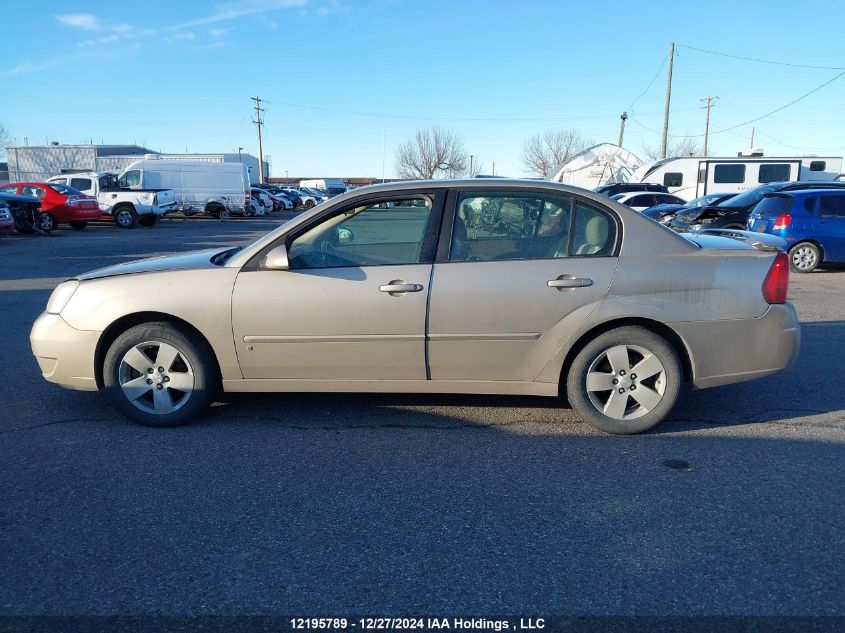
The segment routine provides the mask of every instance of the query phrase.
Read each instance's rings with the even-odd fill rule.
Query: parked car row
[[[615,183],[612,187],[624,184],[627,191],[614,194],[605,194],[679,233],[695,233],[710,229],[718,229],[772,234],[785,240],[792,270],[799,272],[811,272],[823,264],[845,262],[845,182],[837,181],[768,182],[742,193],[712,193],[689,201],[645,206],[648,200],[668,196],[654,189],[660,185],[647,183]],[[614,190],[607,185],[602,188],[605,192]],[[637,185],[646,188],[632,191]]]
[[[92,198],[69,186],[55,183],[27,182],[9,183],[0,189],[0,193],[20,198],[17,202],[28,204],[37,203],[39,207],[37,219],[28,224],[24,223],[18,227],[20,232],[31,232],[36,229],[51,233],[59,224],[68,224],[73,228],[79,230],[84,229],[89,221],[100,219],[102,215],[96,199]],[[6,205],[13,201],[13,198],[6,198]]]

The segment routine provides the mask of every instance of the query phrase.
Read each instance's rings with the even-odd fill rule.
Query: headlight
[[[47,313],[58,315],[64,309],[79,285],[79,281],[75,280],[70,280],[60,284],[55,288],[48,301],[46,309]]]

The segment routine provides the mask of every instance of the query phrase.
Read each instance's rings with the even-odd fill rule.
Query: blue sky
[[[165,152],[258,151],[250,97],[267,99],[265,153],[271,156],[273,175],[380,176],[384,159],[386,176],[392,176],[395,146],[421,127],[439,125],[461,133],[468,149],[491,172],[522,176],[519,157],[524,138],[547,129],[572,128],[597,141],[617,142],[620,112],[630,111],[624,146],[639,154],[643,145],[658,145],[662,118],[666,57],[669,42],[736,55],[807,65],[845,68],[840,17],[834,13],[822,20],[816,3],[796,1],[624,2],[554,2],[351,0],[269,0],[102,2],[8,2],[4,8],[5,35],[0,41],[0,80],[4,86],[0,122],[19,143],[77,142],[140,143]],[[700,97],[720,96],[711,118],[711,152],[729,155],[748,147],[751,125],[719,132],[784,105],[842,72],[749,62],[680,47],[675,58],[671,130],[676,135],[704,133]],[[845,154],[844,76],[799,103],[756,123],[756,142],[768,155]]]

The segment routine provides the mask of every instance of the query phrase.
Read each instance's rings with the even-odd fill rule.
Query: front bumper
[[[43,312],[35,322],[30,333],[31,348],[40,367],[43,377],[50,382],[56,383],[66,388],[90,391],[98,390],[94,371],[96,346],[102,332],[96,331],[78,330],[72,327],[60,316]]]
[[[683,338],[690,351],[693,373],[693,385],[699,389],[746,381],[764,377],[786,369],[797,357],[800,347],[800,326],[794,306],[790,301],[784,304],[771,305],[763,315],[754,319],[711,321],[677,322],[667,324]]]

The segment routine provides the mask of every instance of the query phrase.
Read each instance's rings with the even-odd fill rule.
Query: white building
[[[186,160],[212,162],[241,162],[247,165],[252,183],[259,183],[258,158],[247,153],[186,153],[182,154],[160,153],[138,145],[68,145],[54,144],[43,146],[20,146],[7,148],[8,172],[10,181],[40,181],[59,174],[89,171],[118,173],[133,162],[142,159],[149,154],[163,160]],[[263,161],[265,180],[269,177],[269,164]]]

